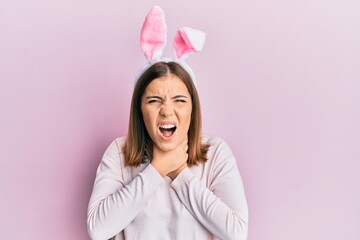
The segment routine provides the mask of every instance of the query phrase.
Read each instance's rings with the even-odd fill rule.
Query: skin
[[[164,77],[155,79],[147,86],[142,97],[141,108],[145,125],[148,132],[153,142],[153,158],[151,163],[156,170],[163,176],[168,176],[173,180],[180,172],[187,167],[188,153],[187,155],[188,145],[187,133],[189,129],[191,118],[192,106],[191,97],[185,84],[175,75],[170,74]],[[171,138],[167,138],[162,135],[159,129],[160,124],[175,124],[177,128],[175,132]]]

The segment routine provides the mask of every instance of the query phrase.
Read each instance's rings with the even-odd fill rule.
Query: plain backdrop
[[[192,55],[188,60],[197,77],[203,113],[203,134],[221,136],[231,146],[244,182],[250,213],[249,240],[360,240],[360,2],[356,0],[312,0],[290,1],[281,0],[183,1],[59,0],[0,0],[0,239],[88,239],[86,227],[86,211],[97,166],[106,148],[115,137],[126,135],[130,101],[135,77],[146,61],[139,48],[139,34],[144,17],[152,5],[159,5],[164,9],[168,25],[169,37],[165,55],[172,56],[172,38],[179,27],[190,26],[207,32],[207,41],[202,53]]]

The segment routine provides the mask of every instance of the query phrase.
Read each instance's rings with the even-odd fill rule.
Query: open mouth
[[[177,127],[173,124],[167,124],[163,125],[160,125],[159,129],[163,136],[166,137],[171,137],[174,133],[175,132]]]

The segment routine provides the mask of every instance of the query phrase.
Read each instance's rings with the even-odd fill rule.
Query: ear
[[[192,53],[201,51],[205,42],[206,34],[203,32],[199,30],[194,29],[187,27],[185,27],[177,31],[175,38],[174,39],[174,47],[176,55],[176,57],[180,60],[184,59]]]
[[[140,45],[143,52],[149,61],[157,60],[161,58],[162,53],[165,46],[166,42],[167,29],[163,10],[158,6],[154,6],[148,13],[144,21],[141,32],[140,39]]]

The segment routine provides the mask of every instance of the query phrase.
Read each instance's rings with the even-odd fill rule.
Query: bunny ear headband
[[[178,30],[174,38],[173,46],[174,48],[174,56],[172,59],[168,58],[162,58],[162,54],[166,44],[167,34],[167,28],[163,10],[158,6],[154,6],[148,13],[144,21],[141,32],[140,39],[140,46],[148,61],[148,62],[140,73],[141,74],[152,65],[157,62],[168,62],[173,61],[179,63],[190,75],[195,84],[196,82],[194,74],[192,70],[185,61],[188,56],[194,52],[198,52],[202,50],[205,40],[205,33],[201,31],[187,27],[184,27]]]

